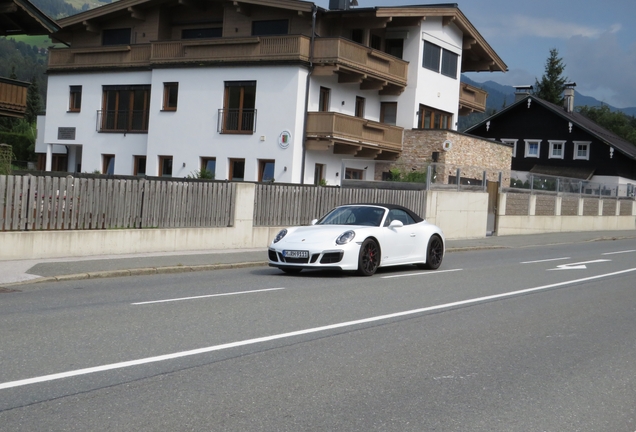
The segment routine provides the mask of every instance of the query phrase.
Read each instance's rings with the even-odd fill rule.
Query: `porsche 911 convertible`
[[[381,267],[413,264],[425,269],[437,269],[442,262],[445,251],[445,238],[440,228],[427,222],[412,211],[402,206],[383,204],[352,204],[337,207],[320,219],[312,221],[312,225],[291,227],[281,230],[273,240],[268,249],[268,257],[269,265],[278,268],[287,273],[297,273],[305,269],[314,269],[355,271],[360,275],[371,276]]]

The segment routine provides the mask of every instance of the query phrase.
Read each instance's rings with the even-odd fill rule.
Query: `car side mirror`
[[[317,223],[318,219],[313,219],[310,224],[311,225],[315,225]]]
[[[403,223],[399,220],[392,220],[389,226],[389,228],[394,228],[403,227]]]

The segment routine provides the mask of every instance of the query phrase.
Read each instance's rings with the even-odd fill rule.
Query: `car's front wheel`
[[[375,273],[380,263],[380,249],[376,241],[372,239],[366,239],[361,246],[359,254],[357,274],[365,276],[370,276]]]
[[[437,269],[441,265],[443,258],[444,251],[444,247],[442,239],[437,235],[433,235],[429,240],[427,250],[426,263],[418,264],[418,267],[433,270]]]

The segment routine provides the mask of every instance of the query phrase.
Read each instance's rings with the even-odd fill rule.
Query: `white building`
[[[403,128],[431,128],[456,129],[457,115],[485,108],[485,92],[459,83],[462,71],[506,71],[506,65],[454,4],[398,7],[350,8],[347,0],[331,0],[331,11],[320,8],[311,3],[295,0],[121,0],[59,21],[61,30],[52,37],[69,45],[50,52],[46,118],[41,118],[36,152],[41,153],[42,169],[75,172],[100,172],[110,174],[184,177],[204,168],[214,174],[215,179],[339,184],[341,178],[374,179],[376,161],[394,160],[401,155]]]

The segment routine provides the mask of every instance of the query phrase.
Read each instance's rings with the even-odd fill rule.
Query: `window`
[[[414,219],[406,212],[400,209],[391,209],[388,213],[384,226],[388,226],[393,220],[397,220],[401,221],[405,225],[409,225],[415,223]]]
[[[457,79],[458,55],[452,52],[443,49],[442,54],[442,58],[441,73],[446,76]]]
[[[459,55],[453,52],[447,50],[427,41],[424,41],[423,66],[425,68],[442,74],[452,78],[457,79]],[[440,67],[440,58],[441,60],[441,70]]]
[[[590,143],[588,142],[583,142],[575,141],[574,144],[574,155],[573,159],[578,160],[589,160],[590,147]]]
[[[230,159],[229,180],[234,181],[243,181],[245,172],[245,159]]]
[[[425,40],[424,44],[423,67],[427,69],[439,72],[440,68],[440,59],[441,49],[440,47],[429,42]]]
[[[102,173],[105,174],[110,175],[114,175],[114,171],[115,157],[114,155],[108,155],[104,154],[106,155],[102,155]]]
[[[221,133],[254,133],[256,116],[255,104],[256,86],[256,81],[231,81],[225,83],[225,94],[224,109],[221,111],[222,115],[220,119],[221,129]]]
[[[419,129],[450,129],[452,124],[452,114],[431,108],[427,106],[420,105],[419,117]]]
[[[172,177],[173,169],[173,156],[159,156],[159,171],[158,175],[161,177]]]
[[[145,176],[146,174],[146,156],[134,156],[134,167],[133,174],[136,176]]]
[[[347,168],[345,170],[345,179],[358,180],[363,180],[364,174],[364,170],[359,169]]]
[[[288,34],[289,30],[289,23],[287,19],[280,20],[275,20],[253,21],[252,24],[252,35],[255,36],[280,35],[284,35]]]
[[[356,43],[363,44],[363,41],[364,33],[363,29],[352,29],[351,32],[351,40]]]
[[[263,182],[273,182],[274,180],[275,164],[275,160],[259,160],[259,174],[258,181]]]
[[[214,38],[218,38],[222,37],[222,27],[212,27],[210,28],[206,28],[182,29],[181,39],[193,39]]]
[[[381,102],[380,118],[380,122],[392,125],[396,125],[397,111],[397,102]]]
[[[216,158],[201,158],[201,169],[202,175],[205,170],[205,172],[206,178],[215,179],[216,171]]]
[[[403,53],[404,39],[387,39],[385,42],[385,52],[395,57],[402,59],[403,57]]]
[[[550,159],[563,159],[564,157],[564,151],[565,141],[549,141],[550,145],[550,149],[549,156]]]
[[[328,112],[329,110],[330,98],[330,88],[320,87],[319,106],[318,110],[322,112]]]
[[[70,86],[70,90],[69,111],[72,112],[80,112],[81,108],[82,90],[82,86]]]
[[[150,86],[134,86],[103,86],[103,108],[101,114],[101,131],[126,132],[148,132]]]
[[[163,105],[162,110],[167,111],[177,111],[178,89],[178,83],[171,82],[169,83],[164,83]]]
[[[540,156],[540,146],[541,140],[525,140],[525,152],[524,157],[531,158],[539,158]]]
[[[370,47],[377,50],[381,50],[382,44],[382,39],[380,36],[372,34],[371,37],[370,43]]]
[[[325,165],[323,164],[317,164],[319,163],[315,164],[314,177],[314,185],[319,185],[323,183],[325,176],[324,178],[325,170]]]
[[[102,35],[102,46],[123,45],[127,45],[131,43],[131,28],[123,28],[121,29],[107,29],[103,30]]]
[[[364,118],[365,106],[365,98],[360,97],[356,97],[355,108],[355,116],[357,117]]]

